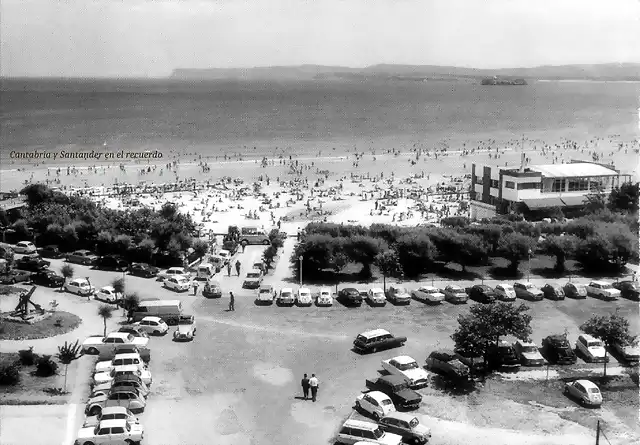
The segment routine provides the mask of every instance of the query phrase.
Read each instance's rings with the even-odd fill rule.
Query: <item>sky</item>
[[[164,77],[177,68],[217,68],[312,64],[360,67],[381,63],[454,66],[484,68],[519,67],[581,63],[640,62],[640,0],[238,0],[0,0],[0,76],[106,77]]]

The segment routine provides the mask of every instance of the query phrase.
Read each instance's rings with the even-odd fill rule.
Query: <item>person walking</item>
[[[310,379],[309,379],[307,374],[305,372],[303,379],[301,380],[301,384],[303,392],[304,400],[308,400],[310,385]]]
[[[244,242],[241,244],[242,248],[242,253],[245,253],[246,245],[246,243]]]
[[[309,380],[309,383],[311,391],[312,401],[316,403],[318,389],[319,387],[319,381],[315,374],[312,374],[312,376]]]
[[[235,298],[233,292],[230,292],[229,308],[227,309],[230,311],[235,311]]]
[[[231,262],[227,263],[228,276],[231,276],[231,263],[229,263]]]
[[[238,276],[240,276],[241,264],[239,260],[237,261],[236,261],[235,265],[236,271]]]
[[[198,291],[198,283],[199,282],[195,281],[193,283],[193,288],[194,294],[192,295],[196,296]]]

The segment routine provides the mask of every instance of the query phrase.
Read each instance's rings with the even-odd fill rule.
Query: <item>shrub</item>
[[[33,347],[31,346],[26,350],[22,350],[18,351],[19,353],[19,357],[20,363],[24,366],[33,366],[36,362],[38,359],[38,355],[33,352]]]
[[[36,375],[42,377],[48,377],[54,375],[57,371],[58,366],[56,362],[51,359],[51,355],[44,355],[39,357],[37,361],[37,366]]]
[[[6,365],[0,365],[0,385],[15,385],[19,383],[20,379],[19,367],[18,362]]]

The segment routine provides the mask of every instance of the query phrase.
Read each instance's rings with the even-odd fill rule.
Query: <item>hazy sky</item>
[[[0,0],[0,74],[7,76],[166,76],[175,68],[239,67],[304,64],[342,65],[355,67],[384,63],[450,65],[485,68],[531,66],[546,64],[640,62],[640,0],[244,0]]]

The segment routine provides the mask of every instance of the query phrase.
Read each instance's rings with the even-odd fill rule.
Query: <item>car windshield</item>
[[[262,288],[264,289],[260,289],[260,293],[264,293],[268,294],[271,293],[270,289],[266,289]]]
[[[438,291],[437,289],[433,289],[423,288],[423,292],[427,293],[432,294],[438,293]]]
[[[410,427],[413,428],[417,427],[419,423],[419,422],[417,418],[413,418],[409,423]]]
[[[399,363],[397,364],[397,368],[402,371],[404,371],[417,368],[420,366],[414,361],[415,362],[405,363]]]
[[[589,347],[603,347],[603,343],[601,341],[597,340],[593,341],[589,341],[587,345]]]
[[[291,295],[291,293],[289,292],[282,292],[282,296],[285,297],[290,297]]]
[[[257,273],[248,273],[247,276],[247,278],[258,278],[261,276]]]
[[[396,289],[396,293],[401,294],[406,294],[407,292],[405,288],[401,287],[397,288]]]
[[[612,285],[610,284],[604,284],[600,287],[603,289],[613,289]]]
[[[392,405],[392,401],[388,399],[384,399],[386,400],[382,400],[381,403],[384,406]]]
[[[379,427],[374,430],[373,431],[373,432],[375,439],[380,439],[384,434],[383,430]]]
[[[536,286],[532,285],[534,284],[528,283],[523,286],[527,289],[532,289]]]
[[[534,346],[523,346],[522,349],[523,352],[526,353],[533,353],[538,352],[537,348]]]
[[[587,390],[591,393],[595,394],[599,394],[600,392],[598,388],[590,388]]]

